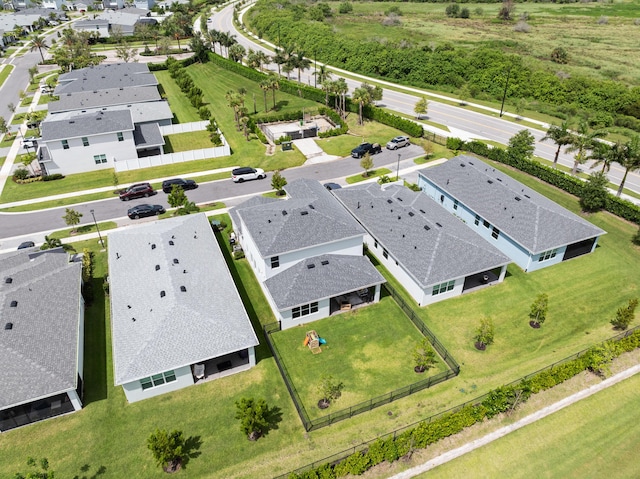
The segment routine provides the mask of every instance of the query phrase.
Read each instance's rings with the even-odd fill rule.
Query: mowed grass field
[[[602,79],[620,80],[632,85],[640,84],[640,51],[637,47],[637,39],[640,34],[640,25],[636,24],[636,19],[640,18],[640,0],[605,3],[597,2],[564,4],[544,3],[515,3],[514,22],[504,23],[496,19],[502,3],[461,3],[460,8],[469,8],[470,19],[448,18],[445,13],[446,3],[352,2],[353,12],[349,14],[338,14],[339,1],[328,1],[335,14],[328,22],[335,26],[335,34],[353,38],[359,41],[395,42],[430,48],[446,43],[472,48],[485,46],[528,57],[533,61],[541,61],[551,70],[574,74],[578,73]],[[555,47],[565,47],[570,57],[568,65],[560,65],[550,61],[550,54]],[[392,6],[401,8],[400,24],[395,26],[383,26],[386,11]],[[523,15],[530,28],[529,33],[514,31],[514,26]]]
[[[590,478],[605,477],[609,479],[638,478],[637,448],[640,441],[640,375],[635,376],[568,407],[554,414],[516,431],[496,441],[417,477],[427,479],[443,479],[465,477],[493,479],[498,477],[511,478]]]

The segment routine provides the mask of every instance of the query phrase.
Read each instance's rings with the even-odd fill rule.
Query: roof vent
[[[11,330],[13,327],[13,323],[9,322],[7,324],[6,322],[4,329],[7,330]]]
[[[162,298],[166,296],[166,292],[163,290],[161,291],[160,292],[160,297]]]
[[[308,205],[310,209],[314,210],[315,209],[314,205],[310,204]]]
[[[282,215],[285,216],[288,214],[286,210],[282,210]]]
[[[475,164],[473,162],[469,161],[469,164],[473,166]]]
[[[430,230],[430,227],[427,225],[425,225],[424,228],[427,232],[428,231]]]
[[[155,269],[156,271],[160,270],[160,265],[156,264],[158,265],[155,265]]]
[[[271,219],[268,219],[268,223],[271,223]]]
[[[96,119],[97,121],[102,120],[102,117],[97,117]]]
[[[127,305],[127,308],[130,309],[132,308],[131,305]]]
[[[493,181],[492,180],[488,180],[486,181],[490,184],[493,184]]]
[[[136,320],[136,318],[134,317],[132,317],[132,322],[135,322]]]
[[[151,249],[153,249],[151,250],[156,249],[156,244],[151,244]]]
[[[179,264],[179,260],[176,258],[173,259],[173,264]]]
[[[14,301],[11,301],[10,306],[11,307],[17,307],[18,303],[16,300],[12,300]]]
[[[70,120],[69,123],[69,124],[73,124],[76,122],[74,120]]]
[[[515,198],[516,201],[521,201],[521,198],[517,196]]]
[[[399,214],[398,216],[398,220],[401,220],[401,216]]]
[[[497,181],[502,182],[502,179],[501,178],[497,178],[496,177]]]
[[[94,90],[93,93],[97,93],[97,90]]]
[[[441,228],[442,228],[442,225],[440,223],[437,222],[435,223],[436,225],[437,226]]]
[[[462,167],[466,167],[467,166],[463,163],[460,163],[461,168]]]
[[[169,245],[173,245],[172,246],[175,244],[173,240],[169,240]]]
[[[7,277],[5,280],[6,285],[7,284],[11,284],[13,280],[11,277]]]
[[[401,202],[403,201],[402,198],[398,197],[397,196],[397,200]]]
[[[392,203],[392,200],[391,199],[387,199],[387,203],[390,204]]]
[[[426,212],[422,209],[418,210],[423,214],[426,214]]]
[[[322,259],[321,263],[324,267],[325,266],[329,264],[329,261],[327,260],[323,260]]]
[[[311,269],[315,268],[315,264],[313,263],[309,263],[311,264],[307,264],[307,269]]]
[[[413,217],[415,214],[411,211],[407,214],[411,217]]]
[[[525,197],[526,198],[530,199],[530,196],[526,194],[524,195]]]
[[[308,211],[301,211],[300,215],[301,214],[303,216],[308,215]]]
[[[186,286],[183,285],[181,286],[180,287],[181,292],[185,292],[187,291]]]

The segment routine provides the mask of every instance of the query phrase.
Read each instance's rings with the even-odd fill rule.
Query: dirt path
[[[435,458],[424,463],[392,476],[391,479],[408,479],[416,476],[492,442],[514,431],[526,426],[552,414],[562,409],[624,380],[640,372],[640,363],[596,384],[571,395],[519,420],[512,424],[501,428],[480,438],[470,442],[462,446],[442,454]]]

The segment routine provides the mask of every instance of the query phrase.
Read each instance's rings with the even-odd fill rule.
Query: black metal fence
[[[384,405],[435,385],[457,376],[460,370],[459,365],[423,322],[404,301],[393,288],[387,285],[383,285],[408,317],[421,333],[425,336],[450,369],[406,386],[319,418],[310,419],[288,372],[285,364],[276,345],[269,336],[281,329],[279,323],[272,323],[264,326],[265,337],[301,420],[306,431],[318,429]]]
[[[414,428],[421,423],[425,422],[429,423],[445,415],[456,412],[467,406],[475,406],[480,404],[488,397],[490,393],[486,393],[482,395],[458,405],[390,432],[383,434],[352,447],[308,464],[295,470],[279,476],[275,476],[274,479],[286,479],[292,474],[301,474],[326,464],[332,464],[337,463],[355,453],[361,451],[366,451],[371,444],[378,440],[385,440],[393,437],[394,439],[399,435]],[[568,357],[562,359],[512,382],[504,386],[516,385],[544,371],[550,370],[563,364],[583,356],[591,348],[587,348]],[[640,325],[616,335],[604,341],[618,341],[630,335],[640,329]]]

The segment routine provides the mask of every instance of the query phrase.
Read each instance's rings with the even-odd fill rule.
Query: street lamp
[[[399,179],[399,166],[401,155],[402,154],[398,153],[397,167],[397,171],[396,180],[397,182]]]
[[[90,212],[93,218],[96,229],[97,230],[100,242],[103,248],[105,247],[104,244],[103,240],[101,236],[97,221],[96,220],[94,212],[93,208],[92,210],[91,208]]]
[[[502,99],[500,112],[499,116],[502,117],[503,115],[504,104],[505,102],[510,76],[511,67],[511,63],[508,68],[506,81]]]

